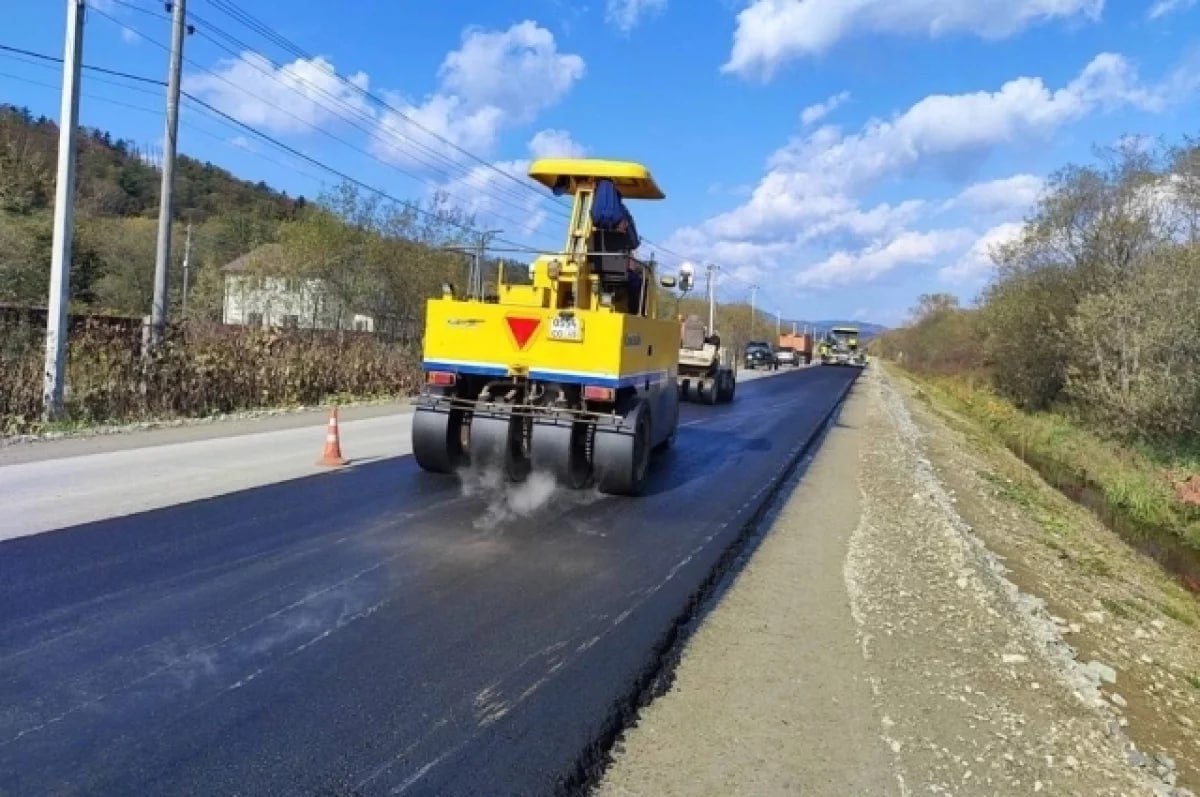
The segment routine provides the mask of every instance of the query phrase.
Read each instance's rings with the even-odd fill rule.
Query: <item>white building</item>
[[[359,331],[375,331],[374,318],[343,308],[318,279],[296,279],[270,275],[283,271],[284,249],[280,244],[266,244],[255,249],[223,267],[224,280],[223,323],[230,325],[331,329],[351,329]]]

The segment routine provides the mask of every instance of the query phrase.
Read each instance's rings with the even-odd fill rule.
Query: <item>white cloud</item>
[[[392,91],[384,94],[389,106],[380,113],[369,147],[374,156],[398,165],[436,165],[438,155],[453,157],[453,151],[445,142],[475,153],[487,153],[493,149],[504,118],[502,109],[489,105],[471,108],[461,97],[445,94],[434,95],[421,105],[412,105]]]
[[[141,40],[141,35],[136,31],[126,26],[121,26],[121,37],[124,42],[128,44],[138,44]]]
[[[459,95],[469,107],[490,106],[502,109],[506,115],[519,122],[530,122],[539,112],[559,102],[586,71],[581,56],[558,52],[553,33],[529,20],[512,25],[506,32],[488,32],[473,28],[466,31],[460,48],[446,55],[439,72],[443,92]]]
[[[859,200],[887,178],[928,174],[960,178],[999,145],[1045,140],[1059,128],[1097,109],[1122,103],[1154,107],[1157,94],[1139,85],[1132,66],[1120,56],[1102,53],[1065,87],[1052,92],[1038,78],[1020,78],[1007,82],[996,92],[928,96],[888,121],[873,119],[856,133],[848,134],[829,124],[795,138],[768,158],[768,171],[743,205],[705,221],[702,228],[710,237],[758,241],[799,234],[801,241],[843,233],[870,238],[897,233],[925,209],[920,200],[862,208]]]
[[[1181,12],[1189,9],[1195,5],[1196,0],[1157,0],[1148,11],[1148,19],[1155,20],[1177,12]]]
[[[1032,208],[1040,197],[1044,184],[1043,178],[1030,174],[1018,174],[1009,177],[973,184],[962,191],[958,196],[946,203],[948,208],[962,208],[984,214],[1020,215]]]
[[[298,59],[277,69],[263,55],[247,52],[237,58],[221,60],[210,74],[188,74],[184,80],[185,89],[244,123],[274,133],[310,132],[314,127],[321,127],[339,118],[348,118],[371,113],[362,92],[355,89],[368,90],[369,78],[361,71],[347,78],[349,85],[339,80],[330,61],[319,55],[311,60]]]
[[[925,35],[935,37],[964,33],[987,39],[1004,39],[1037,24],[1056,19],[1084,18],[1097,21],[1103,9],[1103,0],[895,0],[754,0],[738,14],[731,55],[720,70],[746,77],[771,78],[783,64],[794,59],[823,53],[841,40],[860,34]]]
[[[250,52],[218,63],[212,74],[188,74],[184,87],[240,121],[271,133],[305,133],[324,127],[341,118],[371,125],[369,148],[372,154],[395,164],[444,170],[446,155],[461,163],[464,157],[445,142],[484,157],[493,150],[502,129],[531,123],[542,111],[559,102],[586,71],[582,57],[558,51],[553,34],[528,19],[499,32],[471,28],[464,31],[460,46],[446,55],[438,71],[438,89],[421,102],[411,102],[398,92],[381,92],[389,107],[378,111],[366,98],[370,78],[360,71],[342,82],[327,58],[298,59],[277,69],[264,57]]]
[[[1007,222],[993,227],[978,237],[966,252],[957,262],[940,270],[938,275],[947,282],[961,283],[970,281],[989,274],[995,265],[993,255],[998,247],[1019,239],[1024,228],[1021,223]]]
[[[1039,78],[1021,77],[1006,82],[996,92],[982,91],[967,94],[927,96],[890,121],[872,120],[857,134],[845,135],[830,125],[794,140],[772,157],[773,164],[780,168],[804,168],[822,181],[855,191],[871,185],[883,177],[912,172],[917,166],[935,164],[943,171],[954,171],[1000,144],[1044,140],[1057,129],[1096,110],[1129,105],[1151,110],[1162,107],[1160,92],[1142,86],[1131,63],[1119,55],[1104,52],[1094,58],[1072,82],[1053,92]]]
[[[940,257],[968,246],[975,236],[967,229],[947,229],[925,232],[905,231],[885,242],[873,244],[858,252],[838,251],[822,262],[801,272],[795,279],[796,284],[805,288],[825,288],[870,282],[900,266],[930,264]]]
[[[1074,79],[1054,90],[1035,77],[1018,77],[991,91],[929,96],[887,119],[874,118],[853,132],[828,123],[804,129],[767,159],[766,171],[747,199],[735,207],[670,235],[665,245],[687,256],[707,258],[724,265],[745,264],[774,271],[815,263],[795,277],[803,288],[818,289],[871,281],[903,264],[945,265],[966,254],[979,233],[966,227],[982,228],[1011,221],[1034,205],[1043,184],[1035,175],[1020,174],[964,187],[951,199],[900,198],[882,203],[872,196],[883,187],[894,188],[905,178],[940,178],[959,186],[997,149],[1010,146],[1033,147],[1052,139],[1060,129],[1100,111],[1130,106],[1151,111],[1165,107],[1164,86],[1145,86],[1131,64],[1119,55],[1103,53],[1086,65]],[[967,211],[962,227],[927,230],[937,211]]]
[[[525,238],[541,231],[548,217],[547,208],[552,198],[543,186],[528,179],[526,175],[533,160],[541,158],[566,157],[584,157],[588,151],[585,146],[575,141],[567,131],[556,129],[546,129],[538,132],[529,140],[527,147],[530,157],[496,162],[489,166],[476,165],[463,177],[444,183],[440,187],[451,195],[451,202],[469,213],[475,214],[477,225],[504,228],[507,237]],[[523,190],[501,172],[528,183],[537,190],[533,192]]]
[[[668,4],[668,0],[606,0],[606,20],[623,32],[627,33],[637,26],[642,19],[664,11]]]
[[[569,132],[557,129],[546,129],[534,134],[528,145],[531,154],[534,159],[549,158],[581,158],[587,156],[587,148],[573,140]]]
[[[559,102],[585,73],[585,63],[579,55],[559,53],[553,34],[528,19],[497,33],[468,28],[459,49],[448,53],[439,70],[439,90],[418,104],[391,94],[389,104],[397,110],[386,109],[381,115],[370,147],[375,155],[397,164],[412,164],[429,160],[428,150],[445,151],[438,136],[480,156],[492,152],[502,128],[530,123],[544,110]]]
[[[850,91],[843,91],[833,95],[823,102],[811,105],[803,109],[801,116],[801,120],[804,125],[811,125],[823,119],[850,99]]]

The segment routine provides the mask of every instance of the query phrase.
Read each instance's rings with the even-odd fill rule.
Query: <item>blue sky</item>
[[[188,11],[197,32],[187,40],[184,88],[259,130],[392,196],[416,199],[440,186],[508,240],[545,249],[561,244],[563,207],[501,175],[522,177],[532,156],[577,154],[638,160],[648,164],[668,195],[666,201],[630,203],[642,234],[663,248],[656,257],[673,269],[683,258],[720,265],[720,297],[743,300],[757,283],[759,307],[800,318],[850,317],[897,324],[921,292],[950,291],[969,301],[989,277],[988,247],[1014,235],[1047,175],[1065,163],[1091,160],[1091,147],[1131,133],[1178,139],[1197,130],[1200,4],[1192,0],[658,0],[390,1],[332,2],[189,0]],[[184,102],[180,150],[296,194],[314,195],[337,179]],[[169,30],[162,4],[144,0],[90,0],[84,62],[157,78],[165,76]],[[81,121],[153,148],[162,138],[163,90],[87,72]],[[15,3],[7,12],[0,43],[61,56],[65,1]],[[0,98],[56,118],[61,71],[0,54]],[[320,62],[303,60],[262,30],[227,12],[239,6]],[[385,102],[377,102],[330,74],[330,70]]]

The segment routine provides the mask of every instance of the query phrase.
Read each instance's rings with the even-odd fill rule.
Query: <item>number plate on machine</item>
[[[573,315],[558,315],[551,319],[549,334],[549,338],[553,340],[572,341],[583,341],[583,327],[581,319]]]

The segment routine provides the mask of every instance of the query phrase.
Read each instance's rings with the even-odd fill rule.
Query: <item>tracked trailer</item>
[[[534,469],[552,472],[564,486],[577,489],[593,484],[603,493],[637,495],[645,485],[653,449],[670,445],[677,431],[679,406],[676,378],[681,329],[675,321],[656,319],[655,263],[634,257],[640,241],[625,199],[659,200],[665,197],[646,167],[636,163],[593,159],[547,159],[534,162],[528,174],[556,194],[574,197],[565,246],[562,252],[540,255],[530,267],[531,284],[507,284],[500,275],[495,296],[459,298],[449,286],[427,303],[423,359],[425,383],[413,416],[413,451],[418,464],[429,472],[450,473],[467,466],[499,469],[512,481],[522,481]],[[665,287],[675,287],[673,276],[658,280]]]

